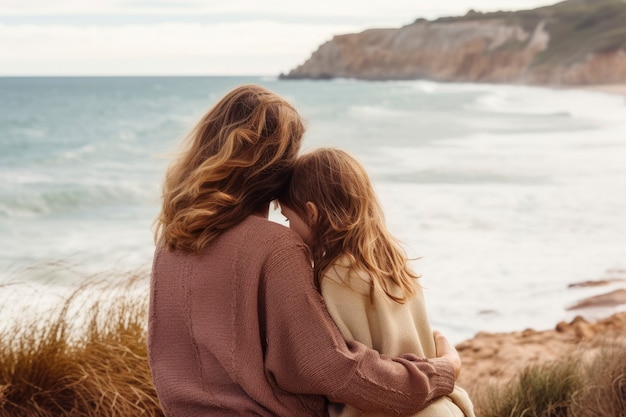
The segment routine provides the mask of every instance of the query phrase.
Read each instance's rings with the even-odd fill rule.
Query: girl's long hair
[[[312,232],[311,250],[313,255],[314,271],[318,285],[325,272],[339,257],[347,257],[351,269],[364,271],[377,281],[388,296],[397,302],[402,303],[415,295],[418,275],[409,268],[406,254],[398,242],[391,234],[386,227],[383,213],[369,178],[364,168],[354,157],[339,149],[322,148],[300,156],[294,165],[289,185],[279,197],[279,202],[292,210],[309,225]],[[305,206],[308,201],[314,203],[318,210],[317,221],[312,225]],[[394,284],[402,290],[402,294],[398,295],[391,284]]]
[[[252,213],[262,210],[266,204],[275,199],[288,180],[290,171],[300,148],[304,127],[300,116],[293,106],[275,93],[256,85],[243,85],[229,92],[203,116],[187,137],[180,155],[168,168],[163,185],[161,213],[156,220],[156,241],[161,240],[171,249],[195,252],[203,248],[224,231],[239,223]]]

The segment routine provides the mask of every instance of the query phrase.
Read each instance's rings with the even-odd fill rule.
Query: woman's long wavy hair
[[[326,270],[331,267],[338,258],[346,256],[349,261],[350,268],[367,272],[381,287],[390,298],[401,303],[415,295],[418,275],[409,268],[406,253],[386,227],[383,213],[367,173],[363,167],[354,157],[339,149],[322,148],[300,156],[294,165],[290,182],[278,199],[279,203],[293,210],[310,228],[312,233],[311,250],[313,255],[314,271],[318,286]],[[306,208],[307,201],[314,203],[318,211],[317,221],[313,225]],[[393,288],[392,282],[403,291],[399,296]]]
[[[256,85],[243,85],[229,92],[202,117],[183,143],[184,147],[176,160],[172,162],[166,173],[162,193],[162,209],[156,221],[156,241],[162,240],[169,249],[196,252],[205,247],[224,231],[238,224],[248,216],[263,209],[285,186],[301,145],[304,128],[301,117],[292,105],[271,91]]]

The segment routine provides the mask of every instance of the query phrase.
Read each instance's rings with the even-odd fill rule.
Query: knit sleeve
[[[426,407],[431,400],[452,392],[455,382],[453,366],[448,360],[442,359],[425,360],[411,354],[393,358],[380,354],[360,343],[345,341],[326,310],[321,296],[315,287],[306,247],[288,239],[273,247],[265,268],[265,284],[264,299],[266,323],[266,372],[273,377],[280,388],[290,392],[305,394],[321,394],[336,402],[348,403],[362,410],[404,414],[414,413]]]

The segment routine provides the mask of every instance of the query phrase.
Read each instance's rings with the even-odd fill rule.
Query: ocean
[[[70,288],[90,276],[112,271],[149,271],[154,246],[152,223],[159,210],[159,194],[164,171],[180,141],[204,112],[231,88],[247,82],[263,85],[292,101],[307,121],[304,150],[322,146],[338,147],[353,153],[365,166],[373,180],[392,232],[404,243],[421,278],[431,322],[456,344],[480,331],[506,331],[553,328],[556,323],[581,314],[598,317],[612,313],[611,308],[569,312],[568,307],[582,298],[625,286],[626,267],[626,100],[622,97],[591,91],[483,84],[448,84],[425,81],[370,82],[351,80],[315,81],[282,81],[272,77],[29,77],[0,79],[0,312],[36,309],[51,305],[58,288]],[[605,287],[568,288],[569,284],[600,279],[619,279]],[[271,213],[271,220],[284,222],[279,213]]]

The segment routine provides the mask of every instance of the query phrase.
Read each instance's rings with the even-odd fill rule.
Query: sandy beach
[[[616,94],[626,97],[626,84],[600,84],[598,85],[581,86],[580,88],[584,89]]]

